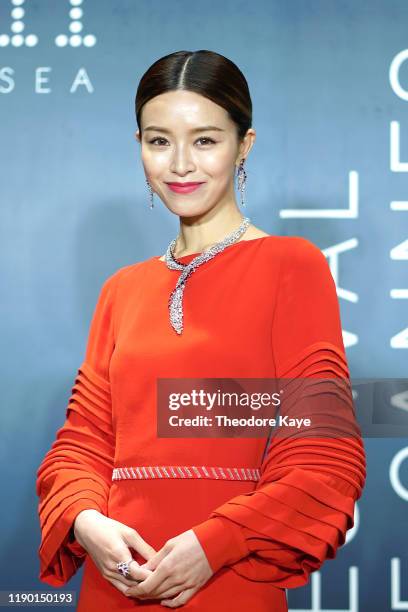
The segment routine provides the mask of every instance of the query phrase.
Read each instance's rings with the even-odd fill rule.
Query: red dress
[[[85,566],[77,610],[132,610],[142,604],[146,610],[163,610],[159,600],[142,601],[124,596],[101,575],[89,554],[71,538],[71,526],[79,511],[91,507],[137,530],[157,551],[170,538],[193,527],[215,574],[182,608],[189,610],[287,612],[286,588],[302,587],[326,559],[333,558],[353,524],[354,506],[365,484],[365,454],[362,438],[308,441],[294,437],[272,443],[265,461],[261,461],[267,438],[158,438],[156,431],[156,378],[193,377],[269,378],[280,377],[349,377],[335,285],[325,257],[313,243],[301,237],[269,236],[235,243],[197,269],[188,280],[183,297],[184,327],[182,335],[176,334],[169,322],[168,300],[179,275],[156,256],[121,268],[105,281],[96,304],[83,363],[79,367],[67,408],[65,421],[37,472],[37,489],[42,540],[39,548],[40,580],[54,586],[63,586],[84,562]],[[132,550],[134,559],[142,564],[145,560]],[[184,262],[190,261],[196,253],[179,258]]]

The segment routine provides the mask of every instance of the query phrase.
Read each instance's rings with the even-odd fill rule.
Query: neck
[[[174,251],[174,256],[179,257],[193,253],[201,252],[222,240],[242,224],[244,217],[236,207],[235,210],[231,210],[199,220],[190,218],[180,218],[180,227],[179,234],[176,240],[176,245]]]

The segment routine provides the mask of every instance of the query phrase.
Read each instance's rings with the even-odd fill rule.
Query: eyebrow
[[[215,126],[207,125],[209,126],[204,126],[191,129],[190,132],[195,133],[195,132],[210,131],[218,131],[222,132],[226,130],[224,130],[216,126]],[[161,132],[170,134],[171,132],[172,131],[162,127],[152,125],[145,128],[144,127],[144,131],[159,131]]]

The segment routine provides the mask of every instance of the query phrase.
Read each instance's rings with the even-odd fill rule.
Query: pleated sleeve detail
[[[91,508],[106,515],[115,448],[112,420],[112,413],[109,377],[109,363],[114,347],[114,297],[118,276],[118,272],[106,280],[100,292],[90,326],[84,361],[78,369],[67,405],[65,422],[57,432],[55,439],[37,471],[36,492],[39,499],[38,508],[41,533],[41,543],[38,551],[40,563],[39,579],[53,586],[63,586],[82,564],[87,552],[74,538],[73,523],[80,511]]]
[[[275,359],[277,378],[285,380],[286,401],[282,404],[284,413],[290,416],[293,410],[305,417],[310,411],[316,418],[308,434],[273,435],[261,469],[261,476],[254,491],[234,497],[213,511],[207,520],[193,527],[214,572],[227,564],[238,574],[249,580],[269,582],[280,588],[297,588],[307,583],[312,572],[318,570],[327,559],[333,559],[345,541],[347,532],[354,524],[355,503],[361,497],[366,477],[366,456],[360,429],[355,417],[348,366],[342,336],[339,308],[334,282],[325,257],[317,247],[305,239],[296,237],[290,241],[292,248],[282,264],[279,291],[272,326],[272,345]],[[228,556],[224,551],[220,519],[225,527],[225,540],[230,542]],[[307,393],[299,394],[298,387],[303,382],[307,382]],[[231,529],[235,530],[235,539],[231,540]]]

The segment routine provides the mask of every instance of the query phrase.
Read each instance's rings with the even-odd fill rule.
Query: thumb
[[[124,539],[127,545],[131,547],[137,551],[140,555],[146,559],[150,559],[154,555],[156,554],[156,550],[144,540],[136,530],[132,530],[125,533]]]
[[[153,570],[155,570],[163,558],[168,555],[170,551],[164,546],[152,556],[148,559],[149,560],[140,567],[142,567],[146,569]]]

